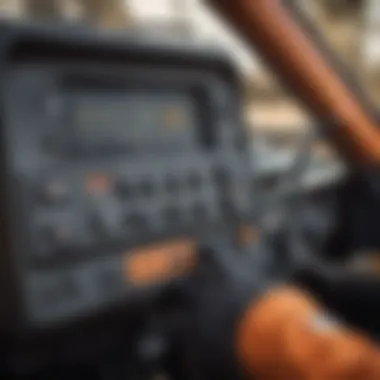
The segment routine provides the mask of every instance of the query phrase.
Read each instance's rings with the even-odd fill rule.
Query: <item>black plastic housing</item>
[[[129,285],[122,268],[126,257],[133,248],[178,237],[190,237],[199,241],[210,234],[233,233],[236,226],[250,215],[251,203],[248,184],[250,167],[240,108],[240,87],[237,72],[227,55],[214,48],[200,46],[191,42],[154,40],[137,32],[103,32],[82,27],[24,24],[3,21],[0,25],[0,169],[1,180],[0,331],[22,334],[26,331],[44,331],[100,313],[121,305],[131,310],[146,291]],[[98,80],[130,83],[143,89],[153,83],[161,88],[197,88],[194,94],[202,108],[196,134],[200,139],[191,140],[186,133],[171,145],[178,148],[171,150],[152,140],[148,150],[133,135],[128,137],[133,147],[128,154],[122,151],[115,155],[116,147],[107,153],[96,149],[89,154],[82,145],[76,145],[76,134],[70,134],[71,124],[60,114],[49,119],[45,102],[62,95],[60,84],[68,77],[75,81],[91,83]],[[141,184],[146,178],[157,184],[158,192],[143,199],[144,190],[136,190],[134,201],[121,199],[114,188],[100,197],[88,197],[85,185],[87,177],[97,173],[105,174],[110,183],[131,182]],[[46,190],[44,186],[57,179],[69,189],[69,200],[62,199],[62,203],[47,203],[38,197]],[[131,234],[121,228],[127,214],[132,214],[132,210],[150,226]],[[164,192],[166,181],[171,176],[184,184],[175,196]],[[201,192],[192,191],[188,176],[195,175],[201,181]],[[41,226],[52,233],[46,243]],[[104,295],[100,277],[110,286]],[[171,221],[173,204],[179,220]],[[227,174],[227,182],[221,183],[220,171]],[[56,241],[58,237],[66,239],[68,229],[70,242]],[[41,294],[48,290],[51,294],[42,302]],[[198,220],[190,219],[199,214],[205,212]],[[101,86],[93,91],[104,91]]]

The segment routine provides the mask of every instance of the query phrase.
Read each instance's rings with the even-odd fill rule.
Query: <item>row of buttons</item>
[[[71,273],[58,274],[47,278],[40,278],[31,288],[33,292],[33,300],[32,307],[34,311],[33,313],[36,319],[45,320],[61,318],[66,314],[70,314],[75,311],[79,312],[82,309],[86,309],[90,303],[95,305],[103,303],[122,293],[125,287],[122,277],[118,271],[107,267],[94,269],[89,273],[78,271]]]
[[[171,175],[164,179],[163,186],[166,191],[171,194],[179,193],[183,190],[192,190],[196,191],[202,188],[204,181],[202,175],[194,171],[184,176]],[[150,180],[143,180],[139,183],[134,183],[130,180],[121,180],[116,183],[116,193],[123,198],[131,198],[135,195],[137,196],[141,195],[152,196],[158,191],[158,185],[154,182]],[[214,183],[220,186],[226,186],[230,181],[230,174],[227,168],[219,167],[214,169],[212,178]]]
[[[89,231],[94,238],[94,242],[99,240],[115,238],[117,234],[128,236],[134,236],[152,232],[152,225],[150,224],[149,217],[142,213],[134,212],[129,212],[121,216],[120,220],[115,223],[108,223],[106,219],[103,215],[98,215],[89,219]],[[77,245],[79,241],[83,241],[84,236],[78,236],[77,226],[66,223],[58,221],[42,227],[37,230],[38,240],[38,245],[42,255],[47,254],[51,254],[56,250],[63,249]],[[197,224],[207,220],[211,215],[210,210],[204,202],[197,202],[185,210],[175,206],[169,206],[163,209],[159,215],[161,223],[160,228],[172,229],[176,227],[190,223]],[[91,235],[88,240],[92,240]]]
[[[116,185],[115,189],[118,196],[124,199],[130,199],[136,197],[144,196],[148,197],[153,196],[157,193],[158,189],[157,184],[150,180],[143,180],[139,183],[134,183],[130,180],[120,180]],[[182,180],[178,177],[174,175],[170,176],[165,180],[164,185],[164,189],[170,194],[175,194],[187,189],[187,190],[191,190],[196,191],[201,189],[203,180],[201,176],[195,173],[191,173],[186,180]]]
[[[158,193],[158,185],[152,180],[144,179],[139,182],[134,182],[129,179],[124,180],[117,180],[111,190],[118,198],[127,200],[143,196],[144,197],[151,197]],[[62,181],[52,181],[44,185],[42,189],[40,198],[43,204],[50,205],[61,204],[67,201],[70,197],[70,188],[68,184]],[[167,192],[171,194],[179,193],[182,190],[188,189],[196,191],[201,189],[203,180],[201,176],[197,175],[196,173],[192,173],[187,179],[186,182],[173,175],[168,177],[165,182],[164,186]]]
[[[127,200],[142,196],[151,197],[158,193],[158,184],[154,181],[150,179],[144,179],[138,182],[128,179],[121,179],[109,182],[115,182],[111,189],[117,197]],[[204,179],[201,174],[194,171],[184,176],[179,176],[173,175],[167,176],[163,183],[164,188],[169,194],[173,194],[179,193],[184,190],[191,190],[196,191],[201,189],[203,185]],[[65,203],[71,196],[71,189],[67,182],[60,180],[50,180],[42,188],[40,197],[43,203],[48,205]],[[223,187],[229,183],[230,177],[228,169],[222,167],[218,167],[213,170],[213,182],[217,185]],[[105,191],[107,193],[108,187]]]
[[[82,227],[69,220],[60,219],[58,214],[54,217],[56,211],[52,210],[53,221],[42,221],[36,232],[37,254],[42,257],[50,255],[59,250],[87,245],[106,240],[117,239],[123,236],[127,238],[133,236],[154,233],[161,233],[164,229],[172,230],[177,227],[201,224],[205,221],[214,219],[216,215],[225,215],[229,213],[231,208],[231,204],[223,205],[223,190],[219,195],[218,210],[214,210],[216,203],[211,204],[207,201],[197,200],[193,203],[186,206],[181,206],[174,203],[156,211],[154,215],[142,211],[122,210],[115,198],[104,197],[89,199],[88,209],[83,209],[86,215],[87,225],[78,220]],[[64,183],[52,182],[46,188],[45,194],[50,201],[59,204],[70,197],[70,190]],[[230,184],[230,174],[225,167],[213,169],[214,181],[221,186],[221,190],[226,188],[226,184]],[[166,178],[167,189],[178,190],[181,184],[179,176],[172,175]],[[194,189],[201,185],[200,178],[194,172],[186,177],[187,184]],[[142,181],[139,188],[146,194],[150,194],[152,190],[151,183]],[[130,195],[130,187],[124,189],[125,193]]]
[[[184,223],[187,217],[194,222],[201,222],[205,220],[209,217],[209,211],[208,206],[201,202],[197,202],[190,207],[187,211],[174,206],[169,206],[163,210],[160,216],[164,226],[168,226],[171,228],[179,224]],[[145,231],[148,225],[147,220],[143,215],[136,213],[127,216],[124,220],[124,225],[128,228],[133,231]]]

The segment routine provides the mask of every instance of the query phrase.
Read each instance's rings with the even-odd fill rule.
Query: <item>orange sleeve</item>
[[[362,335],[349,329],[342,324],[329,318],[327,312],[305,293],[295,288],[281,288],[273,291],[247,309],[238,327],[237,336],[237,353],[242,366],[246,372],[260,379],[281,380],[327,380],[331,379],[358,380],[364,379],[369,380],[380,380],[380,350]]]

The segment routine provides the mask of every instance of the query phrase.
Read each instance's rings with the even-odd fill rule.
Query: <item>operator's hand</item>
[[[197,273],[176,289],[185,304],[186,323],[178,331],[178,349],[185,361],[185,369],[190,378],[212,380],[250,375],[254,378],[271,379],[323,380],[336,379],[380,379],[380,353],[374,345],[362,335],[348,328],[315,301],[311,295],[297,286],[283,280],[279,282],[258,268],[251,268],[252,261],[240,254],[222,247],[213,246],[201,248]]]
[[[294,274],[293,279],[301,286],[308,289],[323,305],[331,310],[348,324],[379,339],[380,337],[380,279],[378,275],[372,273],[366,272],[346,270],[326,270],[326,268],[315,266],[300,269]]]

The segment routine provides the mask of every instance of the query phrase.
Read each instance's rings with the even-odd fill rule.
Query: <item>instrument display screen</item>
[[[87,148],[103,146],[115,146],[133,149],[134,146],[174,147],[181,148],[185,142],[194,143],[199,125],[200,119],[197,99],[188,92],[153,91],[132,90],[128,91],[94,93],[88,92],[76,92],[71,94],[70,99],[71,106],[69,116],[69,123],[75,139],[81,146]]]

